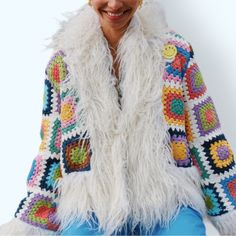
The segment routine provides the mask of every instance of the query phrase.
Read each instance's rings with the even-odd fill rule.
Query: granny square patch
[[[211,166],[215,174],[219,174],[229,170],[231,168],[235,165],[234,159],[234,155],[229,143],[228,142],[223,134],[215,137],[214,137],[208,141],[205,141],[202,146],[203,146],[205,152],[207,157],[208,157],[207,160]]]
[[[184,126],[185,124],[185,118],[184,105],[183,94],[181,89],[174,88],[163,86],[163,94],[162,99],[164,107],[164,113],[166,120],[168,124],[173,124],[181,126]]]
[[[28,205],[26,209],[23,208],[23,212],[21,212],[21,216],[20,219],[25,222],[34,226],[40,227],[42,228],[56,231],[58,229],[58,225],[56,224],[55,223],[55,217],[56,205],[57,204],[53,203],[53,199],[49,197],[47,197],[41,194],[34,194],[36,195],[30,197],[29,202],[27,202],[27,206]]]
[[[212,100],[211,97],[207,96],[209,97],[205,99],[199,103],[193,106],[195,107],[193,108],[196,121],[197,121],[197,125],[200,136],[204,136],[209,134],[219,128],[220,128],[220,124],[219,119]]]
[[[85,171],[90,170],[90,159],[91,155],[90,142],[89,138],[85,138],[77,134],[76,136],[64,141],[62,146],[63,150],[63,162],[65,167],[65,171],[68,173],[76,171]]]
[[[199,97],[203,95],[206,91],[206,86],[203,80],[202,75],[198,66],[196,63],[193,63],[187,70],[185,76],[185,78],[187,86],[187,91],[189,98],[190,99],[194,99]]]

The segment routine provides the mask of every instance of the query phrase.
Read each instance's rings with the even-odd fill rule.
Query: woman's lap
[[[206,231],[204,223],[202,217],[199,212],[190,207],[182,207],[179,213],[175,219],[170,222],[169,228],[162,228],[157,224],[154,230],[151,235],[206,235]],[[79,228],[77,225],[79,224],[76,222],[67,229],[63,231],[62,231],[60,235],[103,235],[103,233],[97,231],[98,226],[95,222],[91,222],[91,226],[87,223],[82,224]],[[133,235],[145,235],[145,233],[140,227],[136,227],[136,229]],[[132,235],[132,231],[131,233],[129,229],[127,230],[123,229],[122,230],[119,234],[120,235]]]

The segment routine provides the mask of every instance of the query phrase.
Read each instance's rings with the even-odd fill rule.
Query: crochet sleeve
[[[60,51],[53,54],[46,68],[45,73],[42,115],[40,135],[41,137],[41,142],[38,149],[38,152],[32,161],[32,164],[26,181],[27,191],[26,197],[20,202],[13,219],[0,227],[0,235],[54,235],[59,226],[55,220],[57,194],[54,190],[55,182],[61,177],[60,162],[61,136],[60,105],[60,84],[66,75],[67,69],[63,61],[63,53]]]
[[[187,138],[190,148],[191,155],[195,163],[201,174],[201,178],[202,190],[204,194],[207,211],[209,218],[219,231],[222,234],[231,234],[235,235],[236,229],[236,170],[234,154],[230,145],[222,129],[218,115],[212,98],[208,91],[200,70],[195,58],[192,46],[189,43],[190,52],[190,56],[185,68],[183,79],[183,85],[186,113],[186,128]]]

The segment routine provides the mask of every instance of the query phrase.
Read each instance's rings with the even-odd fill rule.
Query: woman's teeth
[[[124,14],[124,12],[119,13],[115,14],[116,13],[107,12],[108,15],[113,16],[120,16]]]

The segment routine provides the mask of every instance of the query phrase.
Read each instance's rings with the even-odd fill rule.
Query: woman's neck
[[[112,48],[117,49],[118,44],[120,40],[125,33],[127,29],[130,22],[127,24],[122,26],[116,27],[112,27],[103,22],[103,25],[101,21],[101,26],[103,33],[109,44]]]
[[[108,42],[109,46],[116,50],[119,42],[122,37],[124,33],[125,32],[120,31],[116,31],[111,29],[107,30],[103,30],[104,35]]]

